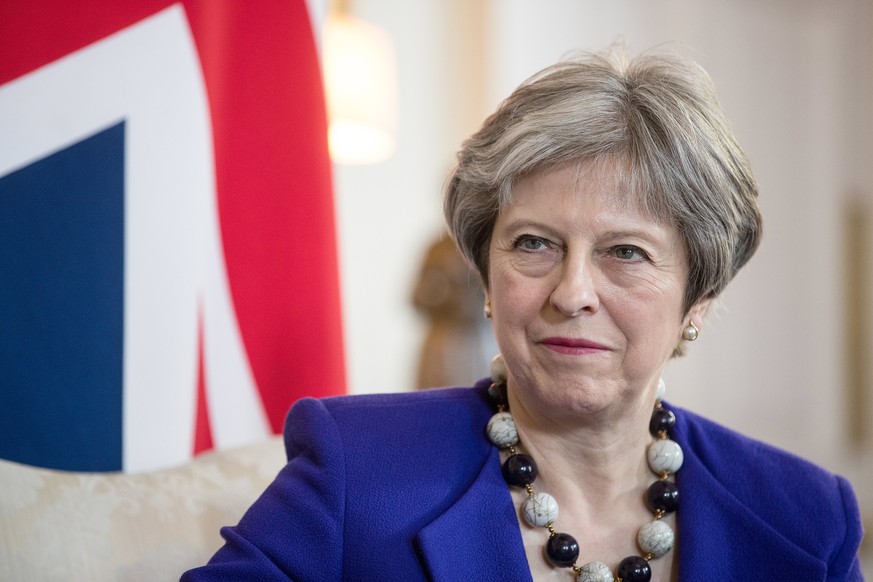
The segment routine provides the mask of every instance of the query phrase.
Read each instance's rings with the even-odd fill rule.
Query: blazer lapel
[[[441,515],[421,530],[416,538],[417,547],[432,581],[489,580],[532,582],[512,499],[500,471],[499,451],[493,447],[478,475],[463,495]]]
[[[744,505],[734,492],[728,491],[714,476],[689,445],[681,431],[677,430],[674,436],[685,452],[685,461],[677,476],[682,498],[678,515],[679,581],[711,580],[760,580],[794,582],[798,580],[826,580],[827,565],[787,539]],[[755,495],[756,491],[747,491],[746,495]]]

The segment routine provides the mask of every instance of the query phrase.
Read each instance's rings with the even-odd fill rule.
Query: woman
[[[588,55],[550,67],[520,86],[464,145],[446,192],[446,216],[459,248],[483,277],[486,316],[491,317],[500,352],[489,378],[472,388],[301,401],[293,408],[286,424],[287,466],[236,527],[222,530],[227,542],[206,567],[188,573],[184,579],[407,580],[783,580],[862,580],[856,554],[862,532],[855,498],[847,482],[786,453],[748,439],[682,409],[661,403],[660,376],[668,360],[702,332],[707,307],[757,249],[761,228],[755,180],[717,102],[710,79],[696,65],[669,56],[643,56],[627,63],[618,51],[605,55]]]

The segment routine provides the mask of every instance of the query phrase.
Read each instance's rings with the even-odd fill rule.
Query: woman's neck
[[[625,495],[628,490],[634,491],[639,499],[641,487],[646,487],[653,478],[646,462],[646,449],[652,439],[648,429],[654,403],[654,394],[649,404],[647,397],[588,414],[543,415],[520,399],[510,390],[508,396],[511,410],[523,448],[537,463],[540,475],[538,479],[541,488],[547,487],[557,496],[562,489],[569,489],[568,493],[581,493],[586,500],[594,506],[609,502]]]

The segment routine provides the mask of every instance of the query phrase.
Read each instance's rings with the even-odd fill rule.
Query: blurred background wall
[[[387,162],[363,166],[335,166],[335,182],[349,391],[355,393],[412,389],[427,321],[412,307],[411,296],[425,251],[442,232],[441,189],[459,145],[520,81],[574,49],[601,49],[622,37],[633,53],[663,44],[699,61],[713,76],[726,112],[750,158],[759,181],[766,232],[762,248],[726,292],[687,356],[668,366],[668,398],[745,433],[797,453],[851,478],[871,529],[873,525],[873,356],[871,307],[873,236],[870,228],[873,205],[873,4],[868,0],[660,0],[656,2],[575,0],[435,0],[354,0],[349,10],[387,30],[394,41],[399,79],[397,150]]]

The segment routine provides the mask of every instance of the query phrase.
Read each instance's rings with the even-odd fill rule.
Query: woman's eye
[[[514,246],[523,250],[530,251],[538,251],[547,249],[549,246],[546,241],[538,237],[527,235],[522,235],[515,240]]]
[[[633,246],[617,246],[612,249],[612,253],[616,258],[627,261],[640,261],[649,259],[646,253],[637,247]]]

